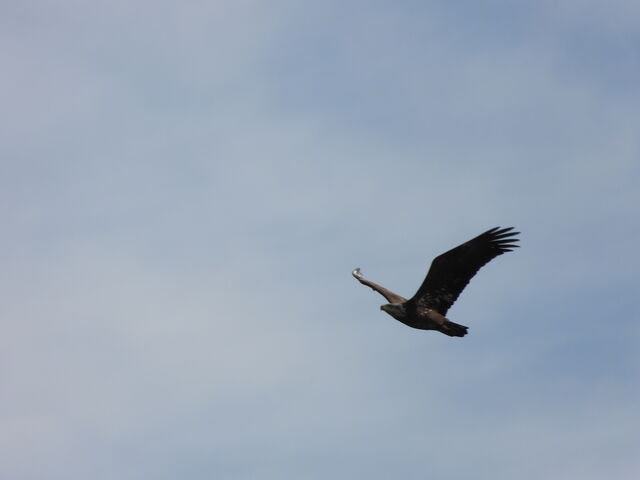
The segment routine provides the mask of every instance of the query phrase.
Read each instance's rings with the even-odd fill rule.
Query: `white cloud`
[[[466,478],[473,472],[496,478],[555,476],[593,478],[606,470],[628,479],[636,467],[631,445],[638,392],[627,380],[634,375],[638,337],[634,324],[635,240],[637,99],[608,81],[559,68],[572,46],[554,49],[528,29],[518,43],[488,17],[479,23],[436,4],[410,12],[373,6],[362,12],[332,5],[308,10],[283,3],[220,3],[189,6],[136,4],[41,4],[39,10],[16,6],[4,36],[15,49],[4,61],[6,94],[3,191],[4,239],[3,390],[10,393],[0,412],[6,426],[0,440],[9,454],[0,469],[6,477],[87,477],[386,478],[391,469],[404,478]],[[522,229],[523,248],[482,270],[450,314],[473,332],[461,342],[404,328],[377,310],[382,300],[353,281],[348,271],[360,265],[368,276],[404,294],[413,294],[433,256],[498,223]],[[455,33],[474,27],[477,43],[469,44]]]

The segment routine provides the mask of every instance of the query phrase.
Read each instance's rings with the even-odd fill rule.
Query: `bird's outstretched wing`
[[[424,281],[416,293],[410,300],[421,307],[435,309],[444,316],[463,290],[479,269],[494,258],[517,247],[514,242],[520,241],[513,237],[520,232],[512,232],[513,227],[505,228],[495,227],[435,258]]]
[[[362,284],[371,288],[376,291],[382,295],[386,298],[388,302],[393,303],[403,303],[407,301],[405,298],[375,283],[364,278],[359,268],[357,268],[352,271],[352,275]]]

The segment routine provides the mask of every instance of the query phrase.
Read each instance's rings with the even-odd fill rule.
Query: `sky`
[[[8,479],[390,479],[635,479],[640,472],[637,441],[640,422],[639,214],[640,196],[640,5],[626,0],[495,1],[270,1],[31,0],[0,5],[0,209],[2,221],[0,289],[0,477]],[[406,297],[414,295],[433,257],[497,225],[519,229],[522,248],[484,266],[447,315],[471,329],[464,339],[407,328],[378,309],[385,300],[350,277],[352,269]]]

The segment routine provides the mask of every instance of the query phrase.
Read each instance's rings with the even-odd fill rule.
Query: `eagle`
[[[495,227],[460,245],[436,257],[432,262],[426,277],[414,296],[408,300],[375,283],[364,278],[359,267],[352,271],[352,275],[362,284],[371,288],[385,297],[389,303],[382,305],[381,309],[399,321],[410,327],[423,330],[436,330],[451,337],[464,337],[467,333],[468,327],[452,322],[445,316],[468,283],[483,266],[496,257],[517,248],[519,239],[514,237],[521,232],[513,232],[513,227],[504,228]]]

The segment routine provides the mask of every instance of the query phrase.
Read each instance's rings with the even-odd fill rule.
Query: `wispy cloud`
[[[534,7],[451,2],[405,3],[218,2],[214,4],[42,2],[4,6],[1,96],[3,253],[2,362],[3,477],[12,478],[389,478],[547,477],[631,479],[638,467],[633,445],[639,396],[637,279],[638,127],[637,63],[628,54],[637,44],[638,9],[627,2],[549,3]],[[500,258],[482,270],[449,313],[472,330],[462,342],[405,328],[377,310],[381,299],[355,283],[348,272],[358,265],[372,278],[409,297],[417,289],[431,258],[487,228],[502,224],[522,229],[523,249]]]

